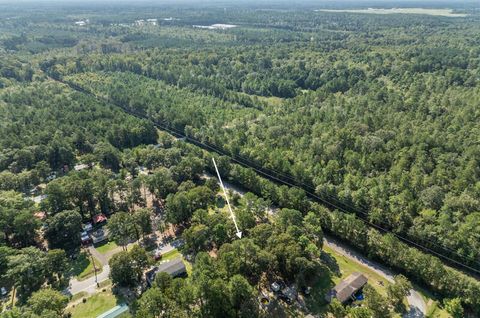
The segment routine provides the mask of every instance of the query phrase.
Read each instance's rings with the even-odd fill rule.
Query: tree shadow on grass
[[[77,257],[76,259],[72,260],[72,261],[69,273],[70,275],[75,277],[78,276],[86,270],[90,263],[90,261],[85,253],[80,253]]]
[[[225,199],[221,196],[217,196],[216,198],[215,205],[217,208],[221,209],[225,207],[226,203]]]
[[[328,304],[325,298],[327,294],[335,285],[332,278],[334,274],[331,268],[324,263],[323,256],[323,252],[321,258],[323,264],[322,269],[316,279],[313,283],[311,292],[309,296],[305,298],[307,306],[310,312],[317,314],[322,314],[326,312],[328,308]],[[331,265],[332,268],[339,270],[338,266],[333,258],[332,258],[336,267]]]
[[[323,264],[327,266],[328,268],[334,275],[339,276],[341,275],[341,271],[337,261],[333,256],[323,251],[322,252],[320,258]]]

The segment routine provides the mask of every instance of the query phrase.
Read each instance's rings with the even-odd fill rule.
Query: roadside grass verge
[[[359,272],[365,275],[368,279],[368,283],[383,295],[387,295],[386,287],[391,284],[388,280],[374,271],[367,267],[359,263],[336,252],[329,247],[324,245],[323,251],[328,254],[335,259],[337,265],[340,270],[339,275],[333,276],[333,282],[336,284],[347,277],[351,274],[355,272]]]
[[[85,302],[83,302],[70,306],[72,307],[67,308],[67,312],[71,314],[71,318],[93,318],[122,303],[124,301],[117,297],[112,293],[111,288],[106,288],[105,291],[101,291],[87,298]]]
[[[363,265],[338,253],[324,244],[322,258],[328,260],[328,266],[331,271],[322,271],[322,276],[318,278],[316,283],[312,287],[311,295],[306,300],[307,306],[313,313],[320,314],[325,314],[328,308],[328,304],[325,299],[325,296],[331,288],[354,272],[359,272],[365,275],[368,279],[368,283],[380,293],[386,296],[386,288],[390,283],[382,276]]]
[[[88,297],[89,294],[87,292],[83,291],[80,292],[76,294],[71,297],[70,302],[75,302],[80,299]]]
[[[81,252],[77,258],[71,262],[71,266],[70,271],[71,275],[75,277],[80,281],[90,278],[94,275],[94,268],[91,260],[92,258],[85,254],[87,253]],[[102,273],[102,266],[100,262],[94,257],[93,257],[97,270],[97,274]]]

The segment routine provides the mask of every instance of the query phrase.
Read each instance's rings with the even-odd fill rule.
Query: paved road
[[[367,259],[367,258],[337,241],[329,237],[324,237],[324,244],[334,250],[338,253],[355,261],[367,267],[371,270],[374,271],[392,283],[394,281],[393,277],[394,275],[391,271],[378,263],[372,261]],[[409,311],[402,317],[409,318],[420,318],[425,317],[427,307],[422,297],[418,292],[413,289],[410,290],[410,295],[407,296],[407,300],[409,304]]]
[[[79,281],[75,278],[71,279],[68,287],[67,292],[73,295],[83,291],[88,293],[92,294],[96,292],[97,285],[96,283],[95,276],[94,276],[84,280]],[[108,279],[110,271],[109,265],[104,265],[101,273],[97,274],[98,282],[99,283]]]
[[[110,268],[108,262],[113,255],[119,252],[123,248],[118,247],[104,254],[99,253],[92,245],[89,248],[91,254],[96,258],[97,258],[102,265],[102,272],[97,275],[97,282],[94,276],[89,278],[85,280],[79,281],[75,278],[72,278],[69,283],[69,287],[67,288],[67,292],[73,295],[82,292],[86,292],[90,294],[96,293],[97,283],[103,282],[109,278]],[[161,253],[163,254],[176,248],[182,241],[178,240],[167,244],[161,245]]]
[[[96,292],[97,284],[108,279],[110,272],[110,268],[108,262],[113,255],[117,253],[122,249],[120,246],[113,249],[104,254],[99,253],[93,246],[89,246],[88,250],[100,263],[102,267],[102,271],[97,275],[97,280],[94,276],[79,282],[76,278],[72,278],[69,283],[69,287],[67,289],[68,292],[73,295],[83,291],[92,294]]]
[[[367,267],[371,270],[374,271],[392,283],[394,274],[389,270],[383,266],[377,263],[367,259],[367,258],[337,241],[328,237],[324,237],[324,243],[336,252],[357,262]],[[416,291],[412,289],[407,297],[408,302],[410,307],[409,312],[404,315],[405,318],[421,318],[426,316],[426,305],[421,295]],[[96,290],[95,276],[83,281],[78,281],[75,279],[70,280],[70,286],[68,290],[71,294],[75,294],[84,291],[95,294]],[[103,264],[103,270],[98,276],[98,282],[108,279],[110,271],[108,264],[109,258],[118,251],[114,250],[105,255],[100,253],[91,246],[90,252]],[[231,184],[224,182],[225,187],[241,195],[245,194],[244,190]],[[173,249],[174,241],[172,244],[168,244],[161,246],[163,254]],[[204,175],[208,178],[213,177],[210,175]]]

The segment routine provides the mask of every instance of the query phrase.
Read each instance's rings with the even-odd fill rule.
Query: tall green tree
[[[72,251],[80,246],[81,242],[80,236],[82,227],[82,216],[77,212],[72,210],[68,210],[56,214],[48,219],[46,224],[45,237],[48,241],[51,248],[61,248],[68,251]]]
[[[165,199],[169,194],[174,193],[177,187],[177,183],[173,179],[171,172],[165,167],[161,167],[154,170],[152,175],[149,176],[147,180],[147,184],[149,188],[150,192],[154,193],[156,197],[161,199]]]
[[[461,300],[458,298],[454,298],[452,299],[445,299],[444,302],[444,306],[446,311],[454,318],[459,318],[464,316],[464,312],[463,308],[461,304]]]
[[[116,212],[108,221],[107,226],[109,238],[119,245],[126,249],[126,245],[132,241],[137,238],[135,224],[134,220],[132,215],[125,212]]]
[[[25,302],[32,293],[38,290],[54,275],[63,276],[62,272],[65,268],[60,267],[52,268],[49,264],[50,259],[47,253],[41,251],[33,247],[28,247],[23,249],[22,249],[17,253],[8,257],[8,269],[5,275],[7,279],[13,282],[17,292],[17,296],[20,302]]]
[[[391,317],[391,313],[389,307],[387,299],[379,293],[370,285],[366,285],[364,288],[365,302],[365,306],[372,312],[372,316],[375,318],[387,317]]]
[[[129,287],[134,287],[141,283],[144,271],[150,263],[150,260],[145,250],[136,245],[129,251],[123,251],[114,255],[109,261],[110,269],[110,277],[113,283],[120,286]]]
[[[388,298],[393,307],[400,311],[404,308],[400,308],[402,307],[404,298],[409,295],[412,286],[408,279],[402,275],[396,275],[394,278],[394,284],[387,286],[387,292]]]
[[[68,298],[64,295],[58,291],[51,289],[41,289],[41,290],[34,292],[27,302],[28,308],[36,315],[43,317],[49,315],[57,315],[57,317],[62,317],[65,309],[68,303]]]

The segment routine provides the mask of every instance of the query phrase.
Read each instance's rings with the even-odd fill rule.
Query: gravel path
[[[366,258],[366,257],[331,238],[325,236],[324,241],[325,244],[338,253],[355,261],[367,267],[371,270],[374,271],[392,283],[394,274],[390,270],[379,264]],[[402,317],[407,318],[423,318],[426,314],[426,307],[427,307],[423,298],[418,292],[412,289],[407,297],[408,302],[410,307],[408,312]],[[95,293],[96,285],[94,277],[82,281],[78,281],[75,279],[70,280],[70,287],[67,289],[72,295],[83,291],[90,293]],[[98,282],[108,279],[110,271],[108,264],[109,258],[118,251],[111,251],[106,255],[101,254],[91,246],[91,252],[103,265],[103,270],[98,276]],[[227,182],[223,182],[226,188],[235,192],[240,195],[246,194],[244,190]],[[174,248],[168,244],[161,249],[164,249],[164,253]],[[203,177],[211,178],[212,176],[208,174]]]
[[[393,282],[394,273],[382,265],[376,262],[370,260],[361,254],[353,250],[347,246],[331,238],[327,237],[325,239],[325,244],[340,254],[353,260],[367,267],[371,270],[374,271],[389,281]],[[418,292],[413,289],[410,290],[410,295],[407,296],[407,300],[409,304],[409,311],[402,316],[405,318],[422,318],[426,316],[427,306],[422,296]],[[228,182],[224,182],[225,187],[241,196],[245,194],[245,190]],[[211,175],[206,173],[205,177],[209,178],[214,177]],[[274,213],[273,208],[270,212],[270,213]]]
[[[350,249],[346,246],[335,240],[329,237],[324,237],[324,244],[326,245],[336,252],[357,262],[367,267],[371,270],[375,272],[391,282],[393,282],[394,273],[380,264],[370,260],[365,257],[359,253]],[[423,298],[418,292],[413,289],[410,290],[410,295],[407,296],[407,300],[409,304],[409,311],[402,316],[408,318],[420,318],[425,317],[427,307]]]

